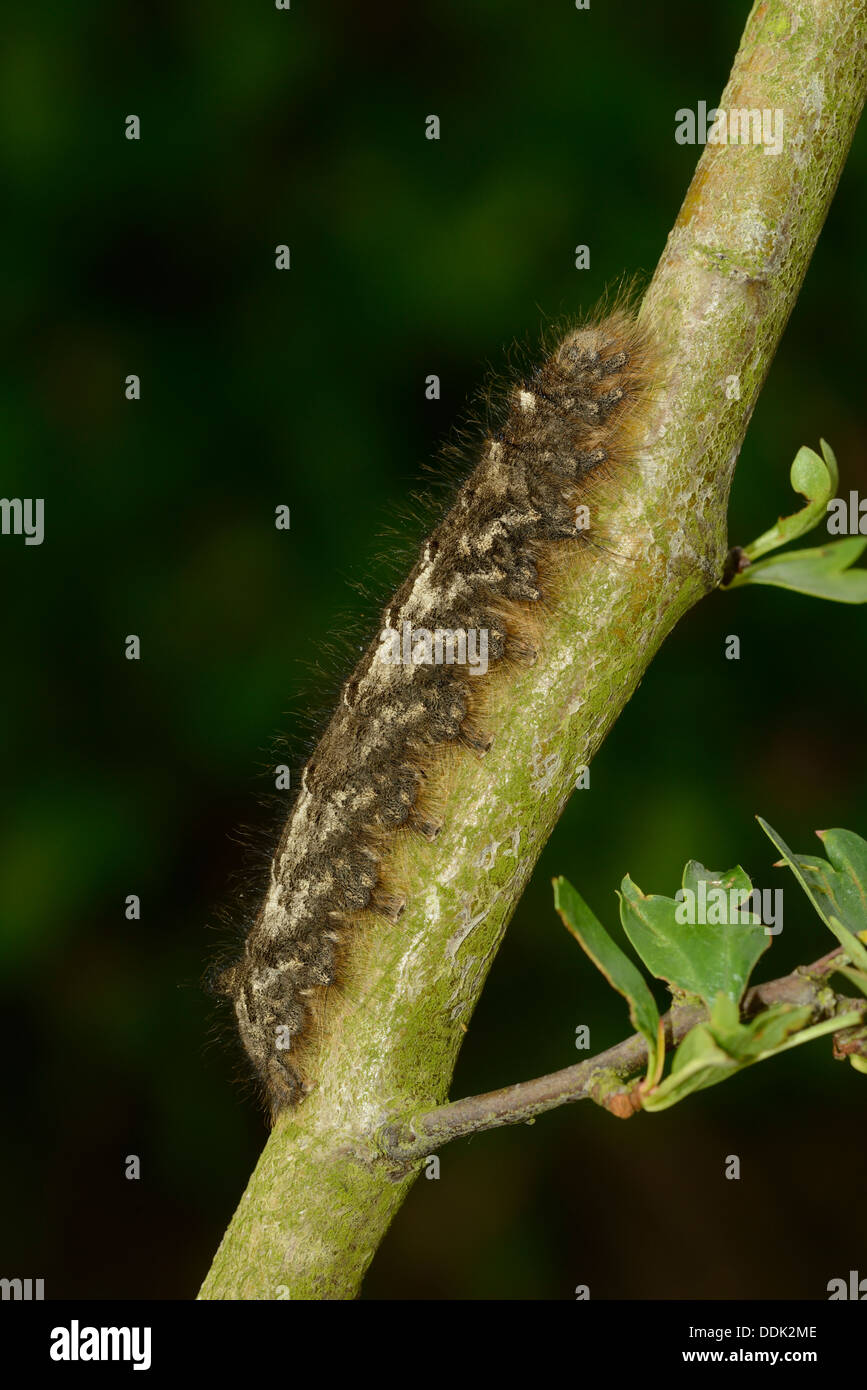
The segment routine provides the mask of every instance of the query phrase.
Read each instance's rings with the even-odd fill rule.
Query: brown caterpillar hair
[[[513,387],[504,426],[484,439],[477,464],[382,616],[382,637],[372,641],[342,690],[341,702],[304,769],[301,789],[282,833],[271,867],[268,890],[239,960],[219,975],[216,990],[232,998],[241,1038],[267,1094],[272,1117],[300,1100],[313,1084],[304,1064],[318,1003],[339,977],[354,934],[375,928],[377,914],[395,922],[406,900],[388,881],[383,860],[401,827],[433,839],[442,823],[425,792],[445,748],[459,746],[484,754],[492,739],[477,720],[486,676],[479,665],[431,659],[430,634],[487,633],[487,661],[508,670],[509,660],[535,660],[530,615],[539,608],[547,560],[554,549],[589,539],[590,530],[575,518],[598,480],[626,462],[630,448],[632,407],[648,385],[650,352],[631,311],[619,308],[568,332],[531,376]],[[397,649],[411,633],[404,660],[385,660],[390,633]]]

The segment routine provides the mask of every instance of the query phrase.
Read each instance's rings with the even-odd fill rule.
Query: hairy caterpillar
[[[438,761],[449,748],[464,748],[483,756],[496,732],[484,728],[484,687],[494,670],[538,658],[533,616],[552,595],[543,593],[547,558],[590,537],[585,508],[595,483],[629,458],[631,408],[649,383],[649,349],[632,313],[622,307],[568,332],[531,376],[512,387],[504,426],[483,440],[479,461],[421,551],[415,566],[382,615],[382,629],[343,686],[340,704],[303,771],[302,785],[271,864],[269,888],[239,959],[219,974],[215,988],[232,999],[241,1038],[266,1093],[272,1116],[298,1102],[313,1083],[304,1060],[319,1001],[339,976],[355,934],[375,928],[377,915],[396,922],[404,908],[406,889],[389,881],[387,855],[396,834],[408,832],[434,839],[449,806],[434,806],[431,791]]]

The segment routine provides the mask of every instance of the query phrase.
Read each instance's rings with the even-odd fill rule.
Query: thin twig
[[[589,1097],[623,1119],[640,1108],[636,1085],[626,1085],[627,1079],[643,1071],[647,1063],[647,1043],[641,1035],[635,1034],[592,1058],[557,1072],[429,1110],[404,1121],[392,1122],[379,1133],[379,1144],[384,1155],[393,1161],[407,1161],[424,1157],[454,1139],[507,1125],[531,1122],[537,1114]],[[842,953],[839,948],[819,960],[788,975],[749,989],[741,1008],[745,1018],[753,1016],[780,1002],[813,1009],[805,1028],[840,1013],[867,1010],[867,1000],[852,1000],[831,991],[825,982]],[[677,1045],[693,1027],[707,1019],[707,1010],[701,1005],[675,1005],[663,1018],[666,1051]]]

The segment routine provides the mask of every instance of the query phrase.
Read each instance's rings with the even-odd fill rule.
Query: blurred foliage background
[[[674,143],[675,110],[720,96],[749,6],[610,0],[578,13],[569,0],[393,3],[270,6],[159,0],[142,7],[87,1],[9,16],[0,74],[6,221],[0,277],[7,325],[2,390],[3,495],[45,497],[45,544],[2,539],[4,791],[0,848],[2,1007],[7,1050],[0,1274],[45,1277],[48,1297],[193,1297],[266,1136],[259,1110],[237,1085],[232,1032],[200,989],[224,905],[254,914],[262,864],[239,843],[238,826],[267,843],[274,817],[260,806],[277,734],[287,736],[296,766],[345,666],[320,654],[347,632],[368,635],[388,588],[380,535],[513,337],[534,340],[543,318],[587,308],[622,272],[652,274],[700,151]],[[824,1297],[828,1278],[867,1267],[867,1209],[837,1203],[863,1166],[865,1083],[819,1043],[664,1113],[623,1124],[585,1105],[444,1150],[440,1181],[417,1183],[364,1287],[367,1298],[570,1298],[580,1282],[596,1297]],[[575,1026],[589,1022],[595,1051],[629,1031],[625,1013],[552,912],[550,876],[565,872],[609,926],[617,922],[614,890],[627,870],[646,891],[673,893],[690,856],[720,869],[740,861],[762,888],[785,882],[753,817],[762,812],[797,850],[811,851],[813,829],[841,825],[865,832],[864,613],[777,590],[710,596],[670,637],[562,819],[513,922],[466,1040],[452,1094],[490,1088],[575,1062]],[[839,456],[843,487],[867,492],[862,338],[867,308],[862,239],[867,147],[862,131],[748,435],[732,496],[730,539],[745,544],[791,506],[787,469],[799,445],[827,437]],[[774,976],[833,945],[791,885],[783,931],[759,971]],[[124,660],[126,634],[142,637],[142,661]],[[291,245],[292,271],[274,270],[277,244]],[[127,374],[141,375],[142,401],[124,400]],[[274,530],[274,506],[291,506],[291,531]],[[741,661],[723,659],[728,633],[741,635]],[[141,922],[124,919],[127,894],[141,895]],[[142,118],[140,143],[123,138],[128,113]],[[574,269],[575,244],[591,246],[591,270]],[[142,1180],[125,1180],[126,1155],[141,1155]],[[722,1176],[730,1153],[742,1157],[741,1182]],[[441,376],[442,400],[425,400],[427,374]],[[423,138],[429,113],[443,122],[438,144]]]

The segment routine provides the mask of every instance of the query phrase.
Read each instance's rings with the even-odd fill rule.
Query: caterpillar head
[[[285,970],[258,966],[247,956],[215,974],[211,983],[212,993],[232,999],[241,1040],[265,1090],[273,1121],[284,1108],[295,1106],[304,1094],[303,1082],[289,1060],[293,1038],[304,1028],[306,1012],[301,1000],[286,992]]]

